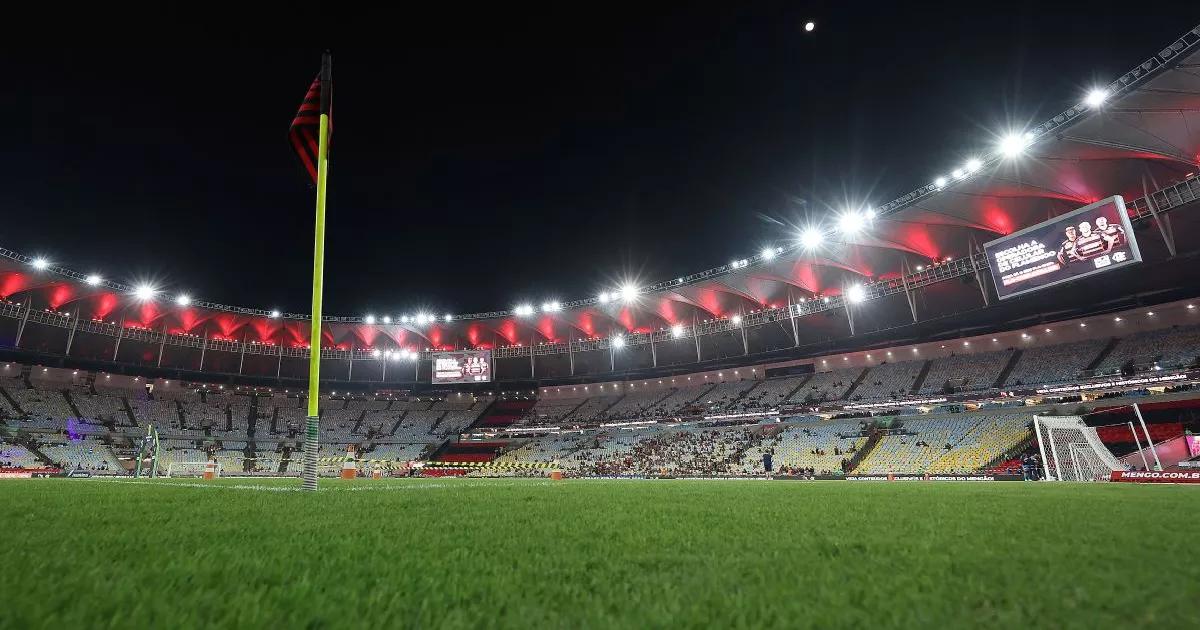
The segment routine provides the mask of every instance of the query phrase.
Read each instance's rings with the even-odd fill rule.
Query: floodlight
[[[531,305],[525,304],[517,306],[514,310],[515,314],[519,316],[528,316],[533,314],[534,309]]]
[[[621,335],[617,335],[612,338],[611,344],[613,348],[619,349],[625,347],[625,338]]]
[[[410,321],[410,317],[404,314],[401,318],[401,322],[403,323],[407,323]]]
[[[543,304],[542,309],[543,312],[556,312],[561,310],[561,306],[559,302],[555,301],[551,301]]]
[[[385,324],[391,324],[393,319],[389,316],[387,316],[386,315],[382,317],[382,323]]]
[[[601,292],[598,297],[599,303],[607,303],[610,299],[610,295],[606,292]]]
[[[157,291],[155,288],[149,285],[144,284],[137,286],[134,290],[134,295],[138,300],[145,301],[153,299]]]
[[[999,150],[1002,155],[1009,158],[1018,156],[1024,152],[1030,145],[1033,139],[1033,134],[1028,132],[1024,134],[1009,134],[1002,139],[999,145]]]
[[[671,327],[671,331],[673,338],[681,338],[684,333],[683,326],[679,324],[676,324]]]
[[[281,312],[278,310],[272,310],[269,314],[270,318],[277,319],[281,317]]]
[[[373,349],[371,353],[372,357],[375,358],[379,358],[382,354],[380,350],[378,349]]]
[[[952,176],[956,179],[963,179],[966,175],[966,171],[960,168],[953,171]]]
[[[978,171],[982,167],[982,163],[979,159],[973,158],[968,160],[965,166],[966,170],[971,173]]]
[[[935,187],[940,190],[946,186],[948,182],[945,177],[937,177],[934,182]]]
[[[865,288],[860,284],[855,284],[847,289],[846,296],[849,301],[856,304],[864,301],[866,297]]]
[[[91,274],[86,277],[85,281],[88,285],[95,286],[101,284],[102,280],[101,276],[95,274]]]
[[[629,302],[633,301],[638,296],[638,287],[631,284],[627,284],[621,288],[621,296],[624,301]]]
[[[374,325],[376,322],[376,318],[373,314],[369,314],[364,317],[365,323],[369,325]]]
[[[731,317],[731,323],[735,326],[740,326],[742,322],[742,318],[740,314],[736,314]]]
[[[40,270],[45,270],[49,265],[49,261],[41,257],[37,257],[32,260],[31,264],[35,269]]]
[[[453,316],[450,314],[444,314],[443,319],[446,322],[450,322],[453,320]]]
[[[1101,88],[1095,88],[1088,93],[1085,99],[1085,104],[1091,108],[1098,108],[1105,102],[1109,95],[1108,90]]]
[[[187,306],[191,304],[191,299],[189,295],[185,294],[180,294],[175,300],[177,305],[182,306]]]
[[[802,233],[800,239],[802,247],[806,250],[814,250],[820,247],[824,238],[823,232],[818,227],[807,227]]]
[[[858,233],[865,227],[866,221],[865,217],[856,211],[849,210],[842,213],[838,218],[838,229],[844,234],[849,235],[853,235]]]

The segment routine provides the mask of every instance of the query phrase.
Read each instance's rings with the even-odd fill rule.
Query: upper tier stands
[[[871,369],[851,397],[855,400],[868,402],[888,400],[908,396],[924,364],[924,361],[908,361],[896,363],[883,363]]]
[[[763,380],[757,387],[746,395],[745,399],[755,401],[760,409],[770,409],[778,406],[783,402],[804,383],[809,379],[809,375],[772,378]]]
[[[1116,372],[1129,362],[1139,365],[1157,364],[1163,368],[1187,367],[1195,364],[1200,353],[1200,326],[1174,327],[1141,333],[1120,339],[1110,354],[1096,368],[1101,373]]]
[[[1012,349],[1000,351],[948,356],[939,358],[933,360],[920,391],[924,394],[942,393],[949,384],[956,391],[980,391],[993,388],[1013,353]]]
[[[817,403],[841,400],[857,378],[862,374],[864,368],[847,368],[813,374],[809,380],[789,398],[789,402],[802,403]]]
[[[1035,347],[1024,350],[1016,365],[1005,381],[1005,386],[1060,383],[1077,378],[1098,356],[1108,343],[1108,339],[1095,339],[1086,341]]]

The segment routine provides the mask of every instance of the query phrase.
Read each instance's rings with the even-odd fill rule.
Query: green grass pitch
[[[318,494],[294,492],[298,479],[120,481],[54,479],[0,481],[0,529],[4,537],[0,578],[0,628],[230,627],[249,628],[600,628],[732,627],[843,628],[1200,627],[1200,565],[1195,534],[1200,518],[1200,488],[1109,484],[762,482],[757,481],[447,480],[324,480]]]

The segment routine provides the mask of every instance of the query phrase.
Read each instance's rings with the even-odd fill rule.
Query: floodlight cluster
[[[816,252],[832,239],[856,237],[870,228],[878,214],[872,207],[844,209],[836,215],[830,228],[814,225],[807,226],[794,236],[795,244],[787,249],[797,248],[806,253]],[[961,166],[933,179],[932,189],[943,190],[953,182],[965,180],[999,159],[1014,159],[1024,154],[1039,137],[1030,131],[1011,131],[1000,138],[992,151],[968,158]],[[145,302],[155,300],[162,291],[151,283],[142,283],[131,287],[106,281],[98,272],[82,276],[60,268],[51,269],[53,263],[43,255],[30,258],[20,258],[39,271],[49,270],[76,278],[93,287],[105,286],[128,293],[138,301]],[[642,292],[636,283],[629,282],[615,289],[599,292],[596,301],[601,304],[635,302]],[[361,320],[369,326],[381,321],[388,326],[396,320],[403,324],[424,325],[437,322],[438,316],[422,313],[395,317],[387,315],[378,318],[373,314],[366,314]],[[735,259],[727,265],[727,270],[740,270],[755,264],[770,262],[785,251],[785,247],[767,246],[761,249],[756,257]],[[1085,94],[1079,106],[1095,110],[1101,109],[1112,95],[1112,90],[1097,86]],[[865,289],[861,284],[847,288],[846,297],[851,303],[865,300]],[[555,299],[541,303],[541,313],[556,313],[563,311],[564,305]],[[522,303],[510,312],[519,317],[533,316],[536,311],[534,305]],[[182,308],[193,305],[193,299],[186,293],[175,296],[174,303]],[[277,308],[264,313],[274,320],[284,316]],[[440,319],[445,322],[453,322],[457,316],[445,313]],[[677,337],[683,334],[680,327],[672,326],[672,334]],[[682,286],[687,280],[680,276],[674,283]],[[810,32],[815,26],[809,21],[804,28]],[[624,344],[624,339],[613,338],[614,344]],[[734,316],[734,325],[740,324],[740,316]],[[220,306],[201,304],[207,307]]]
[[[1015,131],[1004,135],[997,144],[993,153],[987,159],[994,157],[1005,159],[1011,159],[1020,156],[1033,144],[1037,137],[1033,132],[1025,131]],[[962,180],[982,169],[985,164],[985,158],[974,157],[967,160],[963,166],[950,171],[950,177],[942,176],[936,177],[933,182],[933,187],[937,190],[943,190],[953,180]],[[1087,93],[1083,100],[1083,104],[1090,109],[1099,109],[1104,105],[1111,93],[1107,88],[1094,88]]]

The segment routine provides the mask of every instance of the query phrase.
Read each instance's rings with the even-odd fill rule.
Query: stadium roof
[[[971,255],[982,243],[1116,193],[1133,200],[1194,175],[1200,164],[1200,25],[1109,85],[1080,96],[1080,103],[1036,127],[998,131],[995,146],[984,147],[909,194],[877,207],[845,208],[834,225],[798,226],[794,233],[781,234],[778,246],[723,266],[649,286],[614,286],[605,294],[565,303],[533,303],[526,313],[513,308],[487,313],[446,316],[438,312],[329,318],[324,345],[359,348],[379,346],[384,339],[407,348],[490,346],[609,336],[618,332],[647,332],[700,321],[716,320],[840,294],[849,287],[891,280],[909,272]],[[81,316],[104,320],[119,318],[126,324],[185,334],[218,334],[230,339],[244,335],[296,345],[308,344],[308,316],[210,303],[159,294],[83,274],[0,249],[0,297],[11,299],[30,292],[53,311],[79,305]],[[806,244],[801,233],[806,229],[814,231]]]

